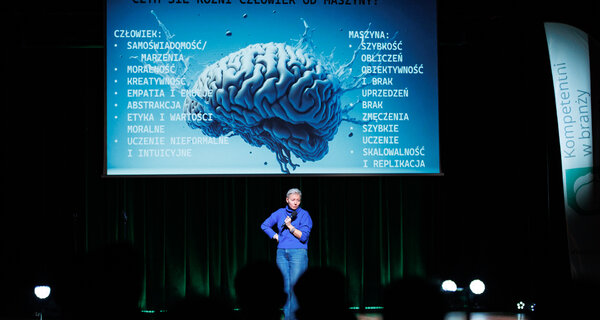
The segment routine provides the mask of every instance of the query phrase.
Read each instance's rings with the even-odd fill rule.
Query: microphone
[[[293,222],[296,219],[297,215],[297,211],[295,210],[293,210],[290,216]],[[283,230],[287,227],[285,223],[286,222],[284,222],[281,227],[281,230]]]

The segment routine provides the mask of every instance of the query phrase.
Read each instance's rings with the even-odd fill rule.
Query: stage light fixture
[[[478,295],[482,294],[485,290],[485,285],[481,280],[477,279],[476,279],[472,281],[471,282],[469,286],[469,287],[472,293]]]
[[[516,303],[516,309],[520,312],[535,312],[536,310],[536,303],[528,301],[521,300]]]
[[[456,292],[457,290],[457,286],[455,282],[451,280],[446,280],[442,282],[442,290],[446,292]]]
[[[37,298],[42,300],[48,298],[51,292],[51,288],[50,287],[45,285],[40,285],[42,286],[36,286],[34,289],[34,293]]]

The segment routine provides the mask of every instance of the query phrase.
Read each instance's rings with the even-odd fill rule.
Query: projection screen
[[[106,49],[105,176],[157,175],[338,175],[441,174],[439,149],[436,5],[434,0],[323,1],[311,0],[191,0],[187,1],[107,0],[106,5]]]

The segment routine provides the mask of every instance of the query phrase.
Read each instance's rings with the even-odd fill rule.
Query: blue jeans
[[[276,262],[283,275],[284,281],[284,289],[288,297],[283,309],[285,317],[285,320],[292,320],[296,319],[295,312],[298,308],[296,298],[293,292],[293,287],[302,273],[308,268],[308,258],[306,249],[277,249]]]

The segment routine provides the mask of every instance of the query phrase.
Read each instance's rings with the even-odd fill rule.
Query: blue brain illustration
[[[198,128],[206,135],[213,137],[238,135],[250,145],[260,147],[264,145],[275,154],[280,165],[282,172],[289,173],[288,165],[294,169],[298,166],[291,161],[292,154],[304,161],[318,161],[328,153],[328,142],[333,139],[343,118],[344,112],[340,100],[342,89],[339,79],[332,73],[311,53],[297,46],[271,42],[254,44],[233,53],[206,67],[199,76],[184,104],[184,111],[188,116],[187,124],[192,128]],[[197,116],[203,114],[212,114],[211,121],[206,121],[206,117]]]

